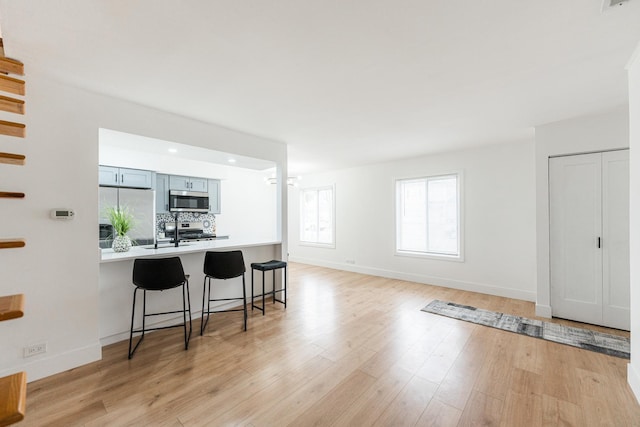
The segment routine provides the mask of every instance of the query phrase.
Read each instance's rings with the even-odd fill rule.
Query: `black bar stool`
[[[287,271],[287,262],[276,260],[271,260],[271,261],[259,263],[251,263],[252,272],[251,277],[252,297],[251,302],[253,311],[254,308],[261,310],[263,315],[265,314],[265,295],[272,295],[274,305],[276,301],[282,303],[286,310],[286,293]],[[262,271],[262,295],[254,295],[254,270]],[[276,269],[284,269],[284,284],[283,288],[278,290],[276,288],[275,273]],[[265,271],[273,271],[273,288],[270,292],[265,292]],[[256,306],[254,303],[254,298],[262,296],[262,307]],[[281,291],[283,294],[283,300],[278,300],[275,295]]]
[[[246,271],[242,251],[236,250],[237,251],[217,252],[206,252],[205,257],[203,270],[205,275],[204,281],[202,314],[201,327],[201,335],[203,335],[204,330],[209,320],[209,314],[214,313],[237,311],[244,311],[244,331],[247,331],[247,309],[246,302],[245,271]],[[243,297],[211,299],[211,279],[218,279],[224,280],[238,277],[242,276],[242,283]],[[210,302],[221,301],[233,301],[236,300],[243,300],[243,309],[210,310]],[[206,302],[206,312],[205,309],[205,300]]]
[[[189,295],[188,276],[184,274],[183,266],[179,257],[165,258],[135,259],[134,262],[132,283],[136,286],[134,291],[128,356],[130,360],[143,339],[147,331],[180,327],[184,327],[184,336],[185,350],[187,350],[192,330],[191,308]],[[146,313],[146,297],[147,291],[163,291],[175,288],[182,286],[182,294],[183,306],[182,310],[151,313]],[[145,321],[147,317],[171,314],[183,312],[183,323],[175,325],[162,327],[146,328]],[[137,290],[143,289],[143,309],[142,328],[134,330],[134,322]],[[142,335],[132,350],[133,334],[142,332]],[[187,333],[187,313],[189,320],[189,330]]]

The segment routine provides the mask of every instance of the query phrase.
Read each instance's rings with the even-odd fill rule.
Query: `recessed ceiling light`
[[[174,148],[170,148],[167,150],[171,153],[177,153],[178,150]]]
[[[626,4],[629,0],[603,0],[602,8],[602,12],[616,8],[616,6],[622,6]]]
[[[228,161],[230,163],[236,163],[236,159],[232,158],[229,158]]]

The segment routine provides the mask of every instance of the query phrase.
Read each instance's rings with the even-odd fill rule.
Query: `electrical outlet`
[[[45,343],[37,343],[39,344],[35,344],[25,347],[24,348],[24,356],[25,358],[33,356],[39,354],[46,353],[47,349],[47,344]]]

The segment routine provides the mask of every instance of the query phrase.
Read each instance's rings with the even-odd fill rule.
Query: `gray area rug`
[[[434,300],[421,310],[423,311],[453,318],[516,333],[576,347],[626,359],[630,359],[630,342],[628,338],[580,328],[566,326],[548,322],[511,315],[443,301]]]

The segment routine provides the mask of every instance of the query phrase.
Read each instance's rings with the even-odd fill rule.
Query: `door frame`
[[[548,135],[536,128],[536,143],[535,147],[536,167],[536,253],[537,259],[536,280],[536,298],[535,315],[540,317],[551,318],[553,314],[551,303],[550,258],[550,222],[549,199],[549,158],[612,151],[628,150],[628,132],[623,137],[615,135],[620,132],[618,126],[613,129],[610,125],[600,127],[587,136],[582,134],[575,136],[577,143],[569,141],[555,129],[547,131],[555,135]],[[603,141],[611,143],[612,147],[602,147]],[[625,145],[617,145],[616,141],[624,140]],[[597,121],[593,121],[597,126]]]

